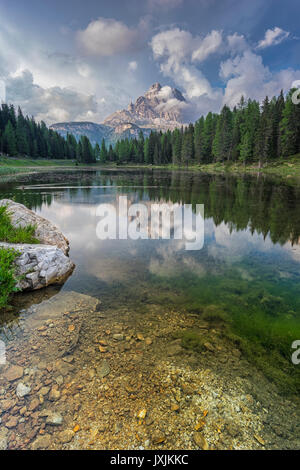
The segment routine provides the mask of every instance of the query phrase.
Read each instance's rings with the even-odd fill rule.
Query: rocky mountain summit
[[[152,130],[158,130],[166,131],[181,127],[184,123],[182,112],[187,103],[180,91],[169,86],[162,87],[159,83],[154,83],[145,94],[137,98],[136,103],[130,103],[127,109],[116,111],[105,119],[102,124],[98,124],[90,122],[68,122],[53,124],[50,128],[58,132],[65,137],[68,133],[72,133],[78,140],[81,135],[86,135],[94,146],[98,142],[100,145],[103,139],[109,144],[113,144],[122,139],[138,137],[140,130],[147,137]]]
[[[154,83],[144,95],[139,97],[133,105],[133,103],[129,104],[127,110],[123,110],[117,111],[104,120],[104,124],[113,127],[128,122],[147,128],[162,130],[174,129],[183,123],[181,116],[182,104],[187,103],[179,90],[173,89],[169,86],[163,87],[158,83]]]

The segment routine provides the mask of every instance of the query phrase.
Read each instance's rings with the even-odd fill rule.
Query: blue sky
[[[7,100],[21,106],[24,111],[50,123],[69,120],[85,120],[100,122],[111,113],[123,107],[146,91],[152,83],[159,81],[164,87],[174,86],[181,90],[190,105],[187,109],[186,120],[193,120],[210,110],[217,111],[226,103],[233,107],[239,100],[241,95],[261,100],[266,94],[270,96],[279,93],[282,87],[286,92],[300,76],[299,0],[125,0],[84,0],[53,0],[49,3],[38,0],[2,0],[0,7],[0,74],[6,85]]]

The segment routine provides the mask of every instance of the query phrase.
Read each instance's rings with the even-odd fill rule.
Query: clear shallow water
[[[0,196],[22,203],[57,224],[70,241],[70,256],[76,265],[76,270],[63,287],[61,291],[75,291],[99,298],[105,308],[116,309],[125,306],[140,315],[151,303],[193,313],[209,321],[222,323],[225,336],[235,343],[252,362],[286,394],[294,393],[300,390],[300,367],[291,363],[291,343],[300,338],[300,210],[300,189],[263,178],[200,175],[187,172],[108,171],[62,172],[25,178],[24,182],[0,186]],[[180,241],[144,240],[135,241],[127,240],[100,241],[96,236],[96,207],[101,203],[116,204],[117,195],[127,195],[131,202],[176,202],[180,204],[205,204],[205,241],[203,250],[188,252]],[[52,295],[57,291],[53,288],[38,293],[15,298],[16,310]],[[15,312],[4,316],[6,325],[11,322]]]

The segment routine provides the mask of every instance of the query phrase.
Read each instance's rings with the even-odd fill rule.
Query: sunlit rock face
[[[139,97],[135,103],[131,103],[126,110],[121,110],[114,113],[104,120],[104,124],[112,127],[116,127],[122,123],[132,123],[145,128],[151,128],[161,130],[175,129],[183,124],[182,115],[182,110],[186,102],[181,92],[168,86],[163,87],[158,83],[154,83],[144,95]]]
[[[69,242],[56,225],[33,212],[23,205],[7,199],[4,199],[0,201],[0,206],[6,206],[13,226],[16,227],[25,227],[29,225],[32,225],[36,227],[35,236],[41,244],[57,246],[67,256],[69,249]]]
[[[56,246],[46,245],[12,244],[0,243],[0,247],[11,248],[18,252],[19,254],[15,261],[16,270],[15,274],[17,281],[16,287],[21,290],[36,290],[54,284],[62,284],[72,272],[75,266],[73,262]]]

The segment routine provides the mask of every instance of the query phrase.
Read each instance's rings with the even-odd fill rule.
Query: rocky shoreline
[[[4,199],[0,201],[0,207],[5,206],[10,217],[11,222],[14,227],[25,227],[30,225],[35,227],[35,237],[39,240],[40,244],[16,244],[0,242],[0,247],[13,249],[19,253],[15,261],[17,286],[18,290],[35,290],[43,288],[53,284],[63,284],[68,277],[73,271],[75,267],[74,263],[68,258],[69,248],[69,242],[59,229],[54,224],[33,212],[23,205],[7,199]]]

